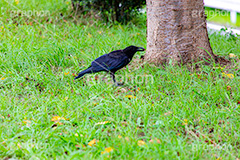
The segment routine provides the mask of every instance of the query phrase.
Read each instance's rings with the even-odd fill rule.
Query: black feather
[[[77,77],[73,78],[76,79],[77,79],[81,77],[86,74],[90,73],[94,73],[102,71],[110,72],[113,78],[113,79],[115,83],[115,78],[114,73],[128,64],[132,59],[134,55],[137,51],[144,51],[145,49],[141,47],[131,46],[128,47],[122,50],[119,50],[113,51],[107,54],[105,54],[99,57],[92,62],[90,67],[83,71],[79,73]]]

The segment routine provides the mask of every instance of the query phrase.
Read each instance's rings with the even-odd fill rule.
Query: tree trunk
[[[211,61],[217,61],[217,57],[213,53],[209,41],[206,24],[206,16],[205,16],[203,0],[147,0],[147,52],[145,56],[145,59],[156,64],[163,64],[168,63],[170,58],[174,64],[182,64],[200,61],[202,60],[206,63],[206,60]],[[207,50],[208,52],[204,51]]]

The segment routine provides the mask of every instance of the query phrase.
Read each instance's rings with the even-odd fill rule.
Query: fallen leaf
[[[81,146],[77,144],[77,145],[74,146],[77,148],[81,148]]]
[[[6,144],[6,141],[3,141],[2,144]]]
[[[137,142],[138,146],[142,146],[146,144],[144,141],[140,140]]]
[[[173,113],[170,111],[166,113],[163,114],[166,116],[171,115]]]
[[[120,92],[126,92],[128,91],[124,88],[119,89],[122,91]]]
[[[213,67],[213,69],[219,69],[223,70],[225,68],[221,67]]]
[[[94,106],[98,105],[100,103],[93,103]]]
[[[231,90],[231,86],[227,86],[227,89],[228,91]]]
[[[235,54],[231,53],[229,53],[229,57],[231,58],[235,58],[237,56]]]
[[[148,142],[152,143],[156,142],[160,144],[161,143],[159,139],[155,138],[156,139],[152,139]]]
[[[124,97],[130,98],[128,99],[135,98],[137,97],[132,95],[127,95]]]
[[[99,122],[94,125],[102,125],[107,124],[112,122],[109,121],[105,121],[103,122]]]
[[[20,143],[19,142],[17,145],[20,149],[21,147]]]

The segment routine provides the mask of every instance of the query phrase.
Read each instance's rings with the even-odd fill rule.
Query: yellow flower
[[[27,120],[25,120],[22,122],[26,124],[26,126],[30,127],[31,121]]]
[[[222,75],[223,77],[227,77],[231,79],[235,78],[234,77],[234,75],[232,74],[227,74],[223,72]]]
[[[99,34],[103,33],[101,32],[103,31],[98,31]]]
[[[57,116],[55,116],[50,120],[55,122],[57,121],[64,120],[67,120],[63,117]]]
[[[94,103],[93,105],[95,106],[99,104],[100,103]]]
[[[2,77],[1,80],[4,80],[5,78],[6,77]]]
[[[182,125],[187,125],[188,124],[188,120],[186,119],[184,119],[184,123],[183,121]]]
[[[226,74],[227,76],[228,77],[232,79],[234,78],[234,75],[232,74]]]
[[[118,138],[122,138],[122,136],[118,135]]]
[[[131,95],[127,95],[124,97],[131,98],[136,98],[136,96]]]
[[[114,150],[112,149],[114,148],[109,147],[105,148],[105,150],[100,153],[102,154],[108,153]]]
[[[96,139],[91,140],[88,144],[90,146],[94,146],[92,145],[96,144]]]
[[[19,4],[19,0],[15,0],[16,5]]]
[[[23,123],[28,124],[26,123],[30,123],[32,122],[28,120],[24,120]]]
[[[69,73],[70,72],[65,72],[64,75],[68,75]]]
[[[117,42],[118,45],[120,45],[120,42]]]
[[[140,140],[137,142],[138,146],[141,146],[146,144],[144,141]]]
[[[65,96],[64,101],[67,101],[68,99],[68,97],[66,97]]]
[[[93,36],[89,33],[88,32],[88,37],[91,38]]]

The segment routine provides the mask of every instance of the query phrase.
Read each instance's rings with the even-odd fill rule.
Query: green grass
[[[205,7],[205,12],[207,16],[207,20],[211,22],[213,22],[224,25],[229,25],[235,27],[240,27],[240,15],[238,12],[237,15],[237,19],[236,23],[232,23],[230,17],[230,12],[225,10],[215,9],[207,7]]]
[[[14,10],[13,6],[0,2],[5,9],[2,13],[0,27],[0,143],[0,159],[8,158],[23,159],[171,159],[235,159],[240,157],[240,137],[239,133],[240,127],[239,117],[240,111],[239,76],[240,66],[235,57],[233,66],[221,68],[217,65],[213,67],[202,65],[199,71],[190,71],[186,66],[180,67],[171,65],[164,68],[141,63],[140,58],[141,53],[136,54],[131,64],[117,73],[119,82],[122,76],[128,83],[123,87],[114,87],[111,81],[101,80],[93,75],[86,76],[81,80],[73,81],[73,75],[85,68],[97,57],[116,49],[120,49],[130,45],[134,45],[146,47],[146,27],[142,24],[145,20],[135,20],[139,25],[130,24],[125,26],[121,25],[106,25],[96,20],[88,24],[89,19],[76,20],[69,18],[70,12],[69,7],[65,1],[40,1],[34,1],[42,10],[47,10],[51,13],[50,17],[34,17],[38,22],[22,17],[10,18],[10,11]],[[212,33],[210,40],[214,53],[227,57],[229,53],[233,53],[240,58],[239,40],[230,35],[224,36]],[[16,5],[20,9],[34,9],[34,5],[29,5],[27,0]],[[55,116],[65,117],[59,123],[50,120]],[[114,148],[110,153],[100,154],[108,147]],[[233,74],[234,78],[224,77],[222,73]],[[94,139],[98,140],[92,147],[87,144]],[[145,145],[138,145],[139,140],[145,141]],[[62,11],[64,19],[57,13]],[[141,75],[145,75],[141,84]],[[97,124],[107,120],[106,124]],[[98,73],[99,78],[105,73]],[[132,98],[125,97],[132,94]],[[46,19],[52,19],[52,23]]]

